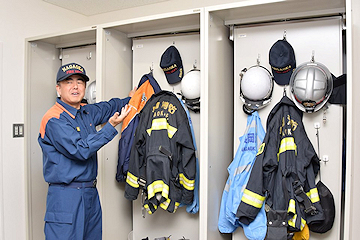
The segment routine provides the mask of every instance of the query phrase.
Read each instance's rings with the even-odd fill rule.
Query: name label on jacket
[[[177,111],[177,107],[171,103],[167,101],[158,101],[153,107],[153,111],[152,109],[153,115],[153,117],[163,117],[167,118],[169,114],[173,114]]]
[[[280,126],[279,133],[282,136],[292,136],[292,132],[293,132],[297,129],[298,123],[294,120],[290,118],[290,115],[287,115],[287,120],[285,125],[285,117],[282,118],[282,125]]]

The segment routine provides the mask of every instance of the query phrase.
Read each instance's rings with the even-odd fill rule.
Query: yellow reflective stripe
[[[183,173],[181,173],[180,172],[179,177],[180,184],[184,186],[184,188],[190,191],[194,190],[195,182],[195,180],[191,180],[187,179]]]
[[[172,138],[175,133],[176,133],[177,129],[177,128],[174,127],[168,124],[167,123],[168,137],[171,138]]]
[[[149,213],[147,214],[150,214],[151,216],[152,212],[149,207],[148,204],[145,204],[144,206],[145,210]]]
[[[241,201],[242,201],[252,206],[257,208],[261,208],[265,199],[265,197],[250,191],[247,189],[245,189],[243,193],[243,195]]]
[[[310,189],[310,191],[305,194],[310,198],[310,200],[314,203],[320,201],[320,200],[317,188],[312,188],[314,189]]]
[[[160,206],[162,209],[167,210],[167,209],[169,206],[171,200],[169,199],[167,199],[167,200],[161,203]]]
[[[126,182],[131,186],[135,188],[139,188],[138,179],[137,177],[132,174],[128,171],[127,174]]]
[[[164,209],[164,210],[168,210],[167,209],[169,206],[171,201],[172,200],[168,199],[167,200],[161,203],[160,202],[160,207]],[[174,210],[173,213],[175,213],[175,212],[178,208],[180,204],[179,202],[175,202],[174,206]]]
[[[304,230],[302,229],[304,228],[306,224],[306,220],[302,218],[301,219],[301,223],[300,230]]]
[[[262,143],[259,148],[258,153],[257,152],[256,156],[261,154],[264,150],[265,146],[265,143]]]
[[[295,228],[296,221],[297,215],[296,213],[293,217],[294,218],[289,219],[288,221],[288,225],[294,228]]]
[[[179,202],[175,202],[174,213],[175,213],[178,208],[180,204]]]
[[[154,197],[157,192],[162,192],[162,196],[166,198],[168,198],[169,190],[169,186],[162,181],[163,180],[158,180],[153,182],[147,187],[148,195],[148,199],[152,199],[150,198]]]
[[[279,159],[279,155],[284,152],[287,151],[291,150],[295,151],[295,155],[296,153],[297,147],[294,141],[294,138],[292,137],[285,137],[287,138],[283,138],[281,141],[279,149],[277,156],[278,156],[278,161]]]
[[[149,214],[151,215],[153,213],[151,209],[148,204],[144,204],[144,207],[145,209],[148,213]],[[156,211],[157,207],[156,204],[155,206],[154,204],[153,206]]]
[[[167,118],[156,118],[158,119],[153,119],[151,128],[150,128],[146,130],[149,136],[150,136],[152,131],[155,130],[167,130],[168,134],[168,137],[171,138],[173,137],[177,130],[178,129],[174,127],[170,125],[169,125],[166,119]]]
[[[290,212],[295,214],[296,213],[295,200],[294,199],[290,199],[288,209],[288,214]]]

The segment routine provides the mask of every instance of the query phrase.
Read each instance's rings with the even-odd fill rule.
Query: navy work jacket
[[[93,104],[83,105],[78,109],[72,107],[62,101],[58,98],[56,103],[47,111],[42,120],[38,140],[43,152],[43,172],[46,183],[63,183],[67,184],[73,181],[91,181],[96,179],[98,166],[97,159],[97,151],[103,146],[114,138],[118,132],[111,124],[106,121],[117,111],[121,113],[121,108],[127,104],[130,98],[120,99],[114,98],[107,102],[101,102]],[[96,129],[96,125],[106,123],[98,132]]]

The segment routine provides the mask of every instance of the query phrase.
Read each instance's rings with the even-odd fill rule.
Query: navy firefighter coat
[[[251,174],[236,215],[241,223],[248,224],[253,221],[260,210],[264,201],[273,211],[283,211],[287,212],[287,220],[288,230],[293,231],[297,231],[302,230],[306,223],[322,220],[324,218],[317,189],[315,185],[315,177],[319,169],[319,159],[305,131],[302,121],[302,113],[288,97],[284,96],[278,104],[273,108],[268,117],[266,134],[263,142],[259,149]],[[309,213],[305,209],[303,196],[300,196],[294,191],[302,189],[311,201],[316,210]]]
[[[144,206],[150,214],[154,212],[158,206],[169,212],[175,212],[180,203],[191,204],[193,200],[194,192],[196,168],[196,159],[192,136],[188,120],[187,115],[179,100],[174,93],[166,91],[162,91],[153,95],[148,101],[140,114],[140,118],[130,156],[129,167],[127,174],[125,193],[125,197],[130,200],[134,200],[137,198],[142,182],[144,183],[144,187],[147,198]]]

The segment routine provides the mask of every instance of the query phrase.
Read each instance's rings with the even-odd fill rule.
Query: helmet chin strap
[[[253,109],[249,109],[244,103],[243,108],[243,112],[248,115],[250,115],[254,112],[256,111]]]

